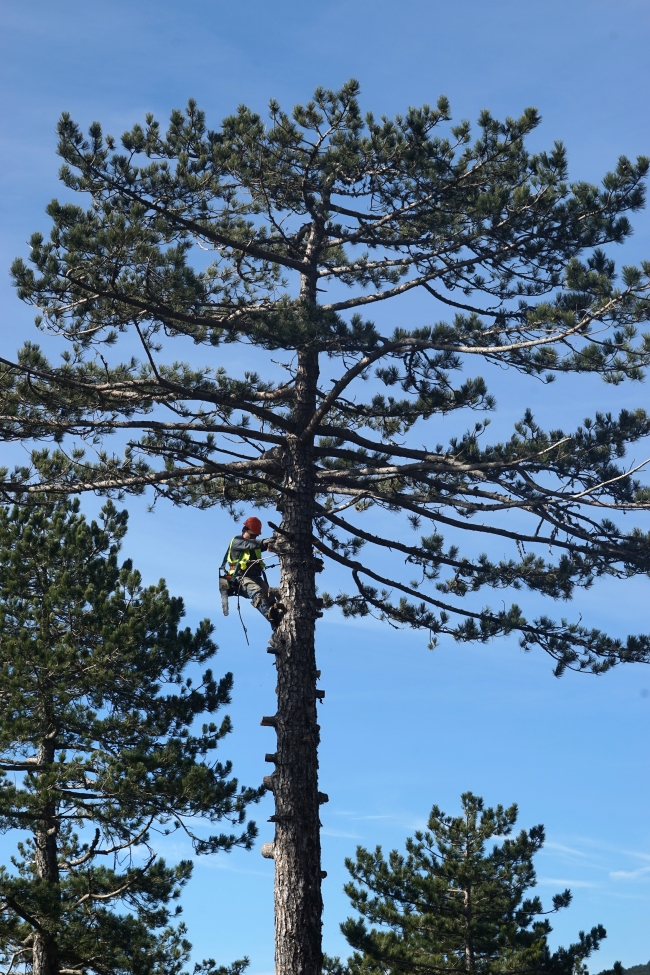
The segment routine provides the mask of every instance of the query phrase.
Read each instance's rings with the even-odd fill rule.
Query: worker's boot
[[[279,653],[281,649],[281,641],[277,631],[285,611],[285,606],[276,599],[269,609],[266,615],[272,627],[273,632],[268,642],[267,652],[273,654]]]
[[[282,603],[276,601],[269,609],[266,615],[274,630],[279,626],[284,615],[285,608]]]

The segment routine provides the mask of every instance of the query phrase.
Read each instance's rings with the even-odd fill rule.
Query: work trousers
[[[258,577],[245,576],[237,582],[240,595],[247,599],[251,600],[255,608],[264,616],[268,619],[268,614],[274,604],[274,600],[270,598],[269,593],[268,585],[262,578]]]

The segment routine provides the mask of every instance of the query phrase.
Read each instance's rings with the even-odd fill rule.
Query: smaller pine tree
[[[482,975],[537,973],[569,975],[584,971],[583,960],[597,949],[606,932],[599,924],[588,933],[580,932],[576,943],[551,953],[547,939],[552,929],[547,916],[570,904],[570,890],[554,896],[552,910],[544,911],[539,897],[527,897],[525,893],[537,883],[532,860],[544,843],[544,828],[540,825],[509,839],[517,817],[517,805],[484,809],[483,800],[469,792],[462,795],[462,816],[448,817],[435,805],[428,820],[428,830],[406,840],[406,857],[393,850],[386,861],[379,846],[372,853],[359,846],[355,860],[345,860],[353,879],[344,888],[361,919],[350,918],[340,926],[348,942],[355,950],[347,965],[350,975],[384,975],[402,973],[476,972]],[[336,959],[327,959],[328,970],[334,975],[339,967]],[[486,851],[486,844],[495,836],[504,840]]]
[[[152,832],[181,830],[199,852],[228,850],[237,844],[250,848],[256,832],[254,823],[245,824],[247,806],[261,791],[239,787],[229,764],[209,761],[211,754],[231,728],[228,718],[195,728],[196,720],[213,714],[230,701],[232,674],[217,682],[208,668],[194,687],[186,672],[190,664],[204,665],[215,652],[210,622],[204,621],[194,630],[179,627],[184,614],[182,599],[170,596],[163,581],[146,589],[131,562],[117,563],[120,544],[126,530],[127,514],[106,503],[100,522],[86,522],[77,503],[66,500],[0,513],[0,830],[21,831],[13,868],[0,867],[0,954],[6,973],[18,969],[38,975],[89,973],[103,975],[179,975],[191,949],[182,924],[173,924],[179,892],[191,876],[191,860],[168,866],[152,847]],[[199,838],[191,825],[197,815],[212,824],[227,818],[236,830]],[[207,962],[197,968],[205,972],[224,971]]]

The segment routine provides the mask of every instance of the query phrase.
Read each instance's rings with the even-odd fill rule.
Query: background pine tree
[[[39,975],[79,972],[179,975],[190,953],[183,926],[170,923],[179,910],[174,904],[191,874],[191,860],[170,867],[155,852],[151,833],[181,831],[200,853],[231,849],[235,844],[250,847],[257,832],[252,821],[244,826],[246,807],[260,792],[239,787],[228,762],[214,762],[213,751],[231,728],[228,716],[216,724],[212,716],[231,699],[232,674],[217,682],[208,668],[196,685],[186,675],[188,666],[207,663],[216,651],[208,620],[194,631],[180,626],[184,612],[182,599],[170,596],[163,581],[145,588],[130,561],[117,562],[128,515],[107,502],[99,525],[79,515],[79,501],[62,500],[41,506],[0,510],[0,827],[23,836],[12,869],[0,868],[0,952],[8,971],[18,968]],[[229,819],[237,830],[198,838],[194,826],[196,816],[213,825]],[[198,732],[194,724],[202,718],[207,721]],[[212,972],[215,963],[207,963],[201,970]]]
[[[447,98],[390,119],[361,114],[355,80],[336,92],[318,89],[311,101],[287,114],[272,100],[269,125],[244,106],[212,131],[194,102],[173,114],[166,132],[151,115],[116,141],[94,123],[87,138],[67,114],[59,121],[61,179],[82,204],[51,202],[51,236],[33,235],[29,265],[19,259],[12,269],[20,297],[38,307],[37,325],[66,342],[62,362],[53,365],[33,342],[2,362],[0,433],[6,440],[53,440],[55,450],[38,450],[0,484],[7,499],[42,491],[150,491],[180,504],[238,509],[239,501],[278,508],[282,520],[275,526],[286,615],[278,633],[278,712],[266,719],[278,735],[273,761],[276,946],[277,975],[318,975],[321,968],[321,917],[317,701],[315,643],[317,553],[348,572],[352,591],[324,598],[325,605],[426,630],[432,645],[442,633],[464,642],[517,633],[523,648],[540,647],[554,659],[558,675],[567,667],[601,673],[619,662],[650,660],[649,637],[608,635],[595,627],[502,603],[501,590],[512,589],[565,600],[603,575],[625,579],[650,572],[648,532],[618,514],[648,509],[650,494],[623,459],[628,449],[650,434],[650,418],[644,410],[598,413],[576,430],[545,429],[528,409],[504,441],[487,443],[487,419],[467,422],[466,432],[442,443],[440,417],[493,410],[496,403],[480,375],[456,378],[464,363],[479,360],[549,382],[558,373],[601,375],[608,384],[640,379],[650,358],[650,340],[636,332],[649,316],[650,263],[617,272],[607,246],[622,243],[632,231],[627,215],[643,206],[648,159],[621,159],[599,186],[569,180],[565,148],[530,154],[524,141],[540,121],[534,108],[502,123],[483,111],[475,140],[466,121],[452,126]],[[432,302],[422,320],[384,329],[360,314],[388,301],[398,313],[408,292]],[[226,371],[227,342],[244,346],[247,366],[232,376]]]
[[[577,943],[551,952],[547,941],[552,929],[546,915],[568,906],[572,898],[569,889],[553,897],[553,908],[545,912],[539,897],[526,895],[537,883],[532,859],[545,842],[542,825],[509,838],[517,818],[517,805],[484,809],[483,800],[467,792],[461,797],[462,813],[458,817],[447,816],[435,805],[428,820],[428,829],[406,840],[406,857],[393,849],[386,860],[379,846],[372,853],[358,846],[355,860],[345,861],[353,880],[344,887],[361,919],[349,919],[340,927],[355,953],[348,961],[347,971],[356,975],[459,972],[496,973],[551,972],[555,975],[572,975],[583,970],[583,960],[598,948],[606,933],[602,925],[594,926],[589,933],[580,932]],[[500,844],[487,845],[495,837],[503,838]],[[329,966],[335,974],[336,961]]]

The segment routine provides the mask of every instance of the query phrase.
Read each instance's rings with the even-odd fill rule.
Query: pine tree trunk
[[[34,863],[37,876],[48,886],[58,889],[59,875],[57,848],[57,827],[55,802],[49,801],[44,805],[42,824],[34,832],[35,853]],[[41,915],[41,929],[34,932],[32,975],[58,975],[59,971],[55,936],[56,918]],[[39,771],[39,777],[43,777],[54,763],[55,746],[53,735],[40,744],[38,755],[38,763],[43,771]]]
[[[314,637],[317,612],[315,598],[315,564],[312,545],[314,496],[313,437],[306,443],[300,442],[299,435],[313,413],[318,375],[318,353],[300,352],[295,388],[294,433],[287,438],[285,454],[285,495],[282,502],[283,515],[278,549],[282,571],[281,593],[287,610],[279,631],[280,649],[277,655],[277,756],[273,782],[276,827],[274,844],[275,880],[276,975],[320,975],[322,963],[321,918],[322,914],[318,774],[319,727],[316,718],[316,667]]]
[[[465,938],[465,949],[464,953],[465,971],[469,973],[474,972],[475,966],[475,956],[472,931],[473,927],[472,894],[472,889],[469,887],[464,889],[464,904],[465,926],[466,933]],[[466,861],[469,859],[469,852],[467,844],[464,852]]]

